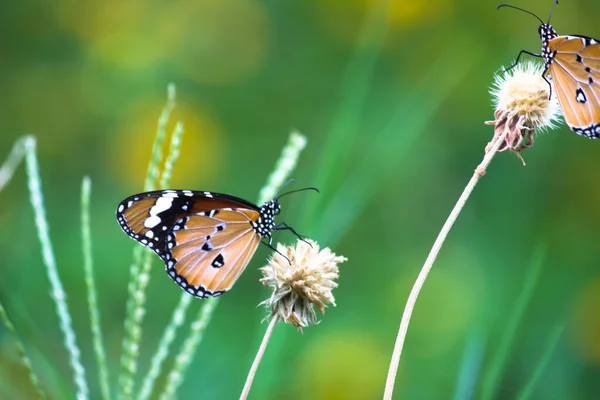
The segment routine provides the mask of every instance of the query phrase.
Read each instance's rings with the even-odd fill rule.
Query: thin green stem
[[[145,300],[145,288],[148,283],[149,277],[148,273],[151,265],[151,252],[143,252],[143,247],[137,246],[134,250],[133,261],[130,268],[130,279],[128,285],[128,296],[126,309],[125,332],[122,349],[120,382],[121,390],[121,398],[127,399],[131,398],[134,388],[134,376],[137,370],[137,362],[142,331],[141,326],[145,312],[144,306]],[[144,191],[149,191],[155,189],[160,172],[159,165],[162,158],[162,147],[166,133],[166,127],[175,103],[176,94],[174,85],[170,84],[168,88],[168,99],[159,119],[150,162],[148,168],[148,172],[144,186]]]
[[[9,318],[1,302],[0,304],[0,318],[6,327],[16,344],[21,361],[27,372],[31,383],[36,392],[39,399],[46,399],[47,395],[42,388],[38,377],[33,369],[31,361],[26,353],[25,348],[12,322]]]
[[[151,395],[160,372],[164,361],[168,355],[171,346],[176,336],[177,331],[181,326],[185,320],[185,314],[191,303],[193,297],[187,294],[182,294],[178,304],[175,308],[170,323],[166,328],[159,344],[158,349],[155,353],[151,361],[151,367],[143,382],[142,389],[140,394],[137,400],[147,400]]]
[[[74,382],[77,389],[77,399],[87,399],[89,395],[88,386],[85,377],[85,370],[81,362],[80,351],[76,343],[76,337],[72,325],[71,317],[68,310],[65,293],[57,269],[56,262],[51,243],[41,188],[41,183],[36,154],[36,139],[30,136],[26,138],[25,144],[26,150],[26,163],[31,205],[34,213],[38,236],[41,245],[43,258],[51,288],[51,296],[55,303],[57,313],[59,318],[61,330],[64,336],[64,344],[69,354],[70,364],[74,374]]]
[[[190,333],[182,345],[176,357],[172,371],[168,375],[164,390],[160,397],[161,400],[169,400],[175,397],[175,393],[183,381],[185,374],[192,360],[198,345],[202,339],[204,331],[212,319],[212,315],[218,303],[218,298],[211,298],[204,300],[205,303],[200,309],[197,317],[191,326]],[[189,296],[189,294],[184,295]]]
[[[183,133],[184,131],[182,122],[177,122],[176,126],[172,134],[169,148],[168,155],[165,161],[159,185],[160,188],[165,188],[168,186],[172,173],[174,165],[179,156],[179,150],[181,145]]]
[[[108,370],[106,360],[106,354],[104,346],[100,324],[100,315],[95,284],[93,267],[92,244],[90,221],[90,211],[91,181],[89,177],[84,177],[82,184],[81,195],[81,218],[82,240],[82,248],[84,264],[85,281],[88,294],[88,306],[89,310],[92,336],[94,350],[98,367],[99,379],[102,397],[103,399],[108,400],[111,398],[110,391]]]

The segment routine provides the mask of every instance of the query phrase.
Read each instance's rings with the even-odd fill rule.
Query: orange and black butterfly
[[[291,191],[275,198],[259,207],[243,199],[224,194],[204,191],[178,190],[161,190],[136,194],[123,200],[117,208],[116,217],[122,229],[132,238],[152,250],[164,261],[167,273],[184,290],[194,296],[201,298],[212,296],[219,296],[230,289],[247,266],[262,239],[267,238],[269,242],[262,242],[271,248],[271,232],[275,230],[289,230],[302,239],[295,230],[284,223],[275,225],[275,216],[280,213],[279,197],[299,190]]]
[[[514,65],[518,63],[520,57],[523,53],[533,56],[543,58],[545,63],[544,80],[548,72],[552,79],[557,96],[567,124],[576,133],[591,139],[600,138],[600,41],[585,36],[575,35],[567,35],[559,36],[549,22],[545,23],[536,15],[526,10],[510,5],[502,4],[497,7],[511,7],[537,17],[541,24],[538,29],[542,44],[541,55],[524,50],[520,52]],[[559,3],[555,0],[553,8]]]

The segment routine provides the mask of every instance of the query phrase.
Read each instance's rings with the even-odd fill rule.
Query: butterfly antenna
[[[512,8],[523,12],[533,16],[540,21],[541,24],[544,24],[540,17],[539,17],[535,14],[534,13],[529,11],[512,5],[506,4],[501,4],[497,6],[497,9],[504,7]],[[558,1],[556,0],[556,4]]]
[[[548,20],[548,24],[550,24],[551,17],[555,8],[558,4],[558,0],[555,0],[552,7],[550,12],[549,15]]]
[[[275,195],[275,198],[278,198],[278,194],[287,186],[293,182],[294,180],[295,179],[291,178],[283,184],[278,190]]]
[[[279,200],[280,198],[289,194],[304,191],[309,190],[313,190],[317,192],[317,193],[321,193],[320,192],[317,188],[313,187],[308,187],[306,188],[298,189],[287,192],[275,197],[276,200]]]

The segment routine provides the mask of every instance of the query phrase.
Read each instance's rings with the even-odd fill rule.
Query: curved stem
[[[246,381],[241,395],[239,400],[243,400],[247,399],[253,380],[259,365],[261,361],[275,326],[279,319],[276,313],[271,320],[269,325],[266,331],[260,346],[250,370]]]
[[[504,129],[501,135],[495,138],[492,147],[487,151],[483,160],[475,170],[471,179],[465,188],[438,235],[428,256],[412,288],[403,313],[387,377],[384,395],[384,400],[391,400],[396,376],[403,346],[406,336],[411,316],[418,296],[426,278],[449,232],[477,183],[481,177],[485,174],[485,170],[492,160],[500,147],[509,133],[510,129]]]

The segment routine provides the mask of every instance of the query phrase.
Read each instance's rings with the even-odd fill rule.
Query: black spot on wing
[[[211,264],[212,267],[217,268],[221,268],[224,264],[224,258],[222,254],[223,253],[220,253],[214,258]]]

